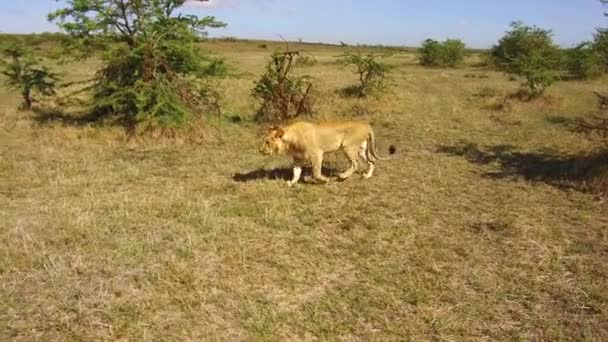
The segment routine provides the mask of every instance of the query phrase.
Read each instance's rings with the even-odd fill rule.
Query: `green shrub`
[[[525,80],[522,85],[529,93],[530,97],[536,97],[544,93],[545,89],[549,87],[559,79],[559,72],[555,65],[560,62],[554,60],[555,56],[549,55],[543,51],[533,51],[527,54],[519,56],[512,61],[509,66],[509,72],[525,78]]]
[[[601,55],[594,49],[592,44],[587,42],[588,43],[583,43],[574,49],[568,51],[566,58],[566,66],[571,76],[578,79],[589,79],[601,76],[605,70],[602,61]]]
[[[354,73],[358,76],[359,84],[353,87],[349,87],[345,92],[347,94],[362,97],[372,94],[380,95],[388,90],[387,75],[394,67],[390,65],[377,60],[381,57],[386,57],[386,55],[380,55],[372,53],[364,54],[358,52],[356,53],[347,53],[342,55],[337,61],[343,65],[355,67]]]
[[[599,28],[594,35],[594,39],[592,43],[592,49],[596,52],[604,70],[608,70],[608,29],[604,28]]]
[[[448,39],[442,43],[432,39],[426,39],[420,50],[420,64],[427,66],[455,67],[463,63],[466,52],[466,46],[462,41],[455,39]]]
[[[454,39],[448,39],[443,43],[444,53],[444,63],[450,67],[454,67],[458,65],[463,63],[465,56],[466,50],[466,45],[462,41]]]
[[[278,122],[297,117],[303,114],[311,114],[313,111],[314,100],[311,93],[313,85],[309,76],[297,76],[292,74],[295,61],[300,53],[296,51],[280,52],[276,51],[272,56],[266,67],[266,71],[256,83],[252,91],[252,96],[260,101],[261,105],[256,116],[256,120]]]
[[[441,43],[432,39],[428,39],[424,41],[420,50],[420,64],[427,66],[431,66],[442,65],[442,60],[443,48]]]

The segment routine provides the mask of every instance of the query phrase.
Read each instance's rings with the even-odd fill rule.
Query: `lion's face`
[[[279,128],[272,128],[266,136],[263,143],[262,147],[260,148],[260,152],[265,155],[278,154],[284,152],[285,144],[282,139],[284,132]]]

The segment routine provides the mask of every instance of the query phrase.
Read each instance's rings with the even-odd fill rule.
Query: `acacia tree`
[[[121,120],[132,133],[140,123],[148,123],[148,127],[155,126],[178,126],[197,114],[207,104],[214,101],[209,98],[215,94],[205,80],[224,71],[222,62],[202,56],[196,44],[206,33],[208,28],[222,27],[226,25],[211,16],[180,15],[178,11],[188,0],[68,0],[64,8],[49,14],[48,18],[68,34],[67,47],[73,57],[86,57],[97,51],[101,51],[102,66],[97,72],[91,89],[93,93],[91,107],[97,117],[114,116]],[[209,0],[189,0],[193,2],[203,2]]]
[[[497,66],[505,71],[509,74],[525,78],[525,82],[521,85],[528,89],[530,97],[541,95],[547,87],[551,85],[559,79],[558,69],[561,62],[561,58],[560,51],[553,41],[551,30],[547,30],[533,26],[529,26],[525,25],[521,22],[515,22],[511,24],[511,31],[509,31],[500,40],[498,44],[492,48],[491,54]]]
[[[4,47],[1,51],[2,55],[7,61],[0,59],[0,73],[6,76],[6,83],[7,85],[20,91],[23,99],[20,109],[30,109],[33,101],[33,93],[36,93],[47,96],[55,94],[55,86],[58,79],[57,75],[49,70],[46,66],[40,65],[32,53],[25,48],[22,44],[15,44]]]
[[[304,114],[312,114],[314,105],[314,99],[312,93],[313,86],[311,77],[304,75],[294,75],[292,72],[294,66],[300,55],[299,51],[289,51],[283,52],[277,51],[272,54],[271,58],[266,67],[266,72],[255,82],[255,86],[252,90],[252,96],[259,100],[261,105],[256,116],[257,121],[272,121],[276,122],[283,121],[297,117]]]
[[[355,67],[354,73],[358,76],[359,84],[354,87],[348,87],[345,91],[347,94],[352,93],[360,97],[365,97],[372,93],[381,94],[388,90],[387,77],[390,72],[394,67],[391,65],[378,61],[378,57],[385,57],[388,55],[381,55],[372,53],[364,54],[360,52],[350,52],[342,55],[337,61],[343,65]]]

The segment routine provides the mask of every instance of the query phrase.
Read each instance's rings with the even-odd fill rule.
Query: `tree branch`
[[[135,33],[130,24],[128,10],[128,4],[123,0],[116,0],[113,2],[117,5],[118,11],[118,17],[115,21],[114,25],[125,37],[126,35],[127,43],[130,45],[134,44],[135,40]],[[120,21],[122,18],[123,22]]]

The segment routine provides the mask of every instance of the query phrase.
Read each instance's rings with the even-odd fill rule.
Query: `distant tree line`
[[[527,25],[522,22],[518,21],[510,24],[510,29],[486,55],[489,65],[512,76],[523,79],[522,86],[531,98],[544,94],[545,89],[560,79],[590,79],[600,77],[608,72],[608,28],[597,28],[592,40],[579,43],[576,47],[567,49],[560,49],[554,41],[552,30]],[[467,48],[461,40],[455,39],[449,39],[442,42],[427,38],[423,43],[419,51],[419,60],[421,65],[440,67],[457,67],[463,63],[466,56]]]

